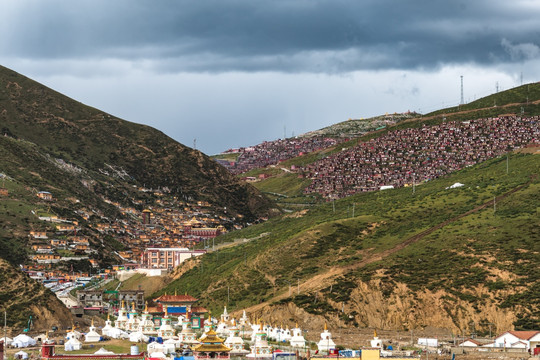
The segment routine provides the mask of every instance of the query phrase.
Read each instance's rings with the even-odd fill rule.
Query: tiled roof
[[[154,300],[154,301],[163,303],[166,302],[195,302],[199,299],[197,299],[189,295],[163,295]]]
[[[540,332],[540,331],[509,331],[507,332],[513,335],[520,339],[524,340],[528,340]]]

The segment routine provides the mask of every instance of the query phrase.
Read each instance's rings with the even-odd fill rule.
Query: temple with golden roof
[[[206,331],[204,338],[200,338],[201,344],[194,347],[193,350],[194,354],[197,359],[206,359],[213,358],[226,359],[230,359],[230,353],[232,349],[224,345],[224,340],[217,336],[217,335],[213,329],[210,329],[207,333]]]

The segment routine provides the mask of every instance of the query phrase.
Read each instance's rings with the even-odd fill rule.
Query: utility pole
[[[334,198],[332,202],[333,206],[333,213],[335,213],[335,200]]]
[[[493,204],[494,208],[493,210],[495,215],[496,209],[496,196],[494,196]]]
[[[461,96],[460,105],[463,105],[464,104],[464,100],[463,85],[463,75],[460,76],[461,80]]]
[[[509,156],[507,152],[506,165],[506,173],[508,176],[509,172]]]
[[[355,203],[353,203],[352,214],[353,219],[355,216]]]

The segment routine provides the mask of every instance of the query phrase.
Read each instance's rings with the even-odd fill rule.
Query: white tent
[[[85,342],[99,342],[101,339],[101,335],[94,330],[92,328],[85,336]]]
[[[179,340],[177,339],[172,338],[164,341],[163,344],[170,346],[174,346],[175,348],[179,347]]]
[[[163,343],[165,353],[170,354],[175,353],[177,340],[171,339],[167,340]]]
[[[20,334],[13,339],[12,346],[19,348],[25,347],[32,346],[36,345],[36,341],[30,337],[24,334]]]
[[[20,351],[16,353],[15,352],[14,357],[16,359],[28,359],[28,355],[27,353],[23,351]]]
[[[167,356],[162,352],[153,352],[152,354],[151,352],[149,357],[154,358],[166,358]]]
[[[111,355],[115,354],[114,352],[110,351],[107,350],[102,347],[103,348],[101,348],[93,354],[98,355]]]
[[[65,341],[64,347],[65,351],[70,351],[79,350],[82,348],[82,344],[79,340],[74,337],[73,337],[66,342]]]
[[[134,332],[129,335],[129,340],[132,342],[148,342],[149,338],[149,337],[145,335],[140,331],[136,331],[138,332]]]
[[[2,337],[4,338],[0,338],[0,342],[4,342],[6,344],[4,345],[10,346],[13,341],[14,340],[8,337]]]
[[[108,336],[115,339],[127,339],[129,338],[129,334],[126,332],[118,328],[115,327],[108,330]]]
[[[42,341],[46,339],[48,337],[47,334],[40,334],[42,335],[38,335],[32,338],[35,340],[38,341]]]
[[[462,187],[464,186],[464,184],[457,182],[452,185],[446,188],[447,189],[452,189]]]

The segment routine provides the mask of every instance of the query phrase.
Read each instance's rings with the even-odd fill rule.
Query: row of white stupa
[[[172,325],[172,320],[166,312],[160,327],[156,331],[152,316],[147,310],[137,319],[137,313],[132,309],[129,319],[126,315],[127,311],[123,306],[119,311],[119,315],[113,326],[109,318],[102,330],[102,334],[97,333],[93,322],[88,332],[84,336],[84,343],[100,342],[102,335],[117,339],[128,339],[132,342],[148,342],[150,335],[156,335],[166,340],[163,345],[167,344],[170,351],[183,346],[193,346],[203,341],[207,332],[217,323],[217,319],[212,319],[204,325],[204,333],[199,340],[192,328],[191,322],[185,318],[179,316],[179,322],[182,321],[182,331],[176,336],[176,332]],[[217,326],[216,332],[219,336],[226,337],[224,345],[232,349],[231,354],[244,354],[248,352],[245,348],[243,338],[250,337],[254,348],[260,351],[253,355],[260,357],[270,348],[267,344],[267,339],[282,342],[289,342],[291,347],[302,348],[306,347],[306,341],[302,334],[302,330],[297,326],[290,331],[288,328],[251,324],[244,311],[237,327],[235,319],[230,319],[226,307]],[[68,340],[65,344],[65,350],[79,350],[82,346],[81,339],[83,335],[74,329],[66,335]],[[326,351],[336,347],[325,324],[325,328],[318,344],[319,351]]]
[[[296,327],[292,329],[280,327],[273,327],[269,325],[251,324],[244,311],[240,322],[240,326],[236,327],[235,319],[232,319],[233,328],[229,327],[230,317],[225,306],[221,319],[217,326],[216,333],[220,336],[229,336],[230,331],[243,332],[242,337],[249,337],[256,348],[259,342],[264,341],[267,345],[267,340],[271,340],[279,342],[289,342],[291,347],[300,348],[305,348],[306,344],[302,329],[296,323]],[[324,330],[320,335],[320,340],[317,345],[320,352],[325,352],[336,347],[331,334],[328,330],[325,322]],[[257,354],[260,356],[261,352]]]

